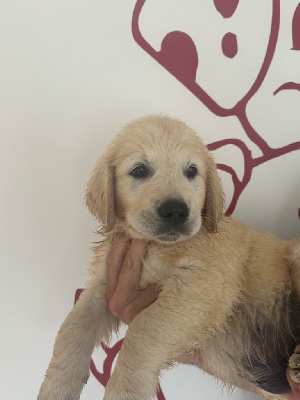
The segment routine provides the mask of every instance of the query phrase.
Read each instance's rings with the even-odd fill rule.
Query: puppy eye
[[[147,177],[149,172],[148,168],[144,165],[142,164],[137,166],[130,171],[129,175],[133,176],[135,178],[142,179]]]
[[[192,165],[192,166],[189,167],[186,172],[186,176],[188,179],[192,179],[196,177],[198,171],[197,167]]]

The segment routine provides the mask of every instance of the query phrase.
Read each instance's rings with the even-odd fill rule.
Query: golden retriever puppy
[[[290,356],[293,380],[300,381],[300,353],[294,351],[300,340],[299,292],[300,288],[300,240],[280,241],[270,234],[253,229],[224,215],[222,188],[212,156],[195,132],[180,121],[164,116],[147,116],[125,126],[109,146],[97,164],[88,183],[86,195],[87,206],[103,225],[104,240],[94,248],[95,258],[90,269],[90,279],[79,300],[63,324],[56,339],[53,356],[39,394],[38,400],[77,400],[89,373],[89,365],[93,349],[103,340],[108,341],[111,331],[117,328],[118,322],[109,312],[106,296],[106,257],[116,235],[125,234],[132,238],[143,238],[149,240],[149,249],[144,261],[141,285],[156,284],[161,288],[158,300],[138,315],[128,329],[115,369],[106,389],[104,400],[149,400],[154,396],[160,371],[170,366],[181,355],[192,350],[200,354],[205,368],[226,383],[239,385],[243,380],[255,384],[266,398],[272,393],[286,393],[290,389],[285,375]]]

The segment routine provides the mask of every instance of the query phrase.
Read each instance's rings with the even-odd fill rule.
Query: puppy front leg
[[[78,400],[84,384],[88,378],[90,361],[93,349],[102,340],[108,340],[110,332],[116,326],[116,319],[109,313],[105,296],[106,283],[97,279],[92,279],[89,283],[60,329],[55,342],[53,356],[46,373],[45,379],[42,385],[39,393],[38,400]]]
[[[167,288],[163,290],[158,300],[136,317],[128,329],[114,372],[107,385],[104,400],[150,400],[155,393],[158,381],[158,377],[161,370],[171,365],[177,357],[183,354],[192,348],[202,346],[208,337],[218,330],[224,328],[229,314],[232,308],[232,302],[229,296],[225,297],[226,285],[216,285],[211,282],[205,284],[201,287],[192,287],[181,279],[173,283],[171,291]]]

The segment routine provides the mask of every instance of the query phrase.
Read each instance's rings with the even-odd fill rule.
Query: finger
[[[299,400],[300,398],[300,388],[299,383],[294,382],[290,375],[290,370],[291,372],[290,366],[287,370],[287,373],[286,373],[288,381],[290,385],[293,395],[292,399],[293,398],[295,400]]]
[[[133,239],[129,249],[127,253],[123,262],[122,267],[118,279],[115,295],[117,297],[122,301],[126,301],[128,299],[132,297],[132,293],[139,289],[138,287],[141,275],[142,265],[142,261],[146,254],[147,250],[147,241],[138,239]]]
[[[116,289],[119,275],[125,256],[128,245],[128,240],[124,237],[118,237],[114,242],[107,256],[106,262],[107,270],[107,285],[106,296],[108,301],[110,301]]]
[[[148,307],[154,302],[156,301],[160,291],[157,285],[151,284],[144,289],[140,290],[139,295],[125,307],[123,314],[123,321],[129,325],[138,314],[142,311]]]
[[[192,350],[180,356],[177,360],[177,362],[183,363],[186,364],[194,364],[200,367],[202,367],[203,361],[200,353],[194,350]]]

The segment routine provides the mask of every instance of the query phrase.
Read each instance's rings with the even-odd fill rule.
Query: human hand
[[[279,396],[280,399],[293,400],[300,400],[300,385],[292,380],[289,373],[290,369],[288,366],[286,373],[287,378],[291,388],[291,393],[283,394]],[[203,370],[203,364],[200,353],[192,351],[180,357],[179,362],[186,364],[193,364],[199,367]],[[240,380],[238,386],[239,388],[248,392],[259,394],[258,388],[254,385],[246,381]],[[276,393],[271,400],[277,400]],[[205,371],[209,373],[209,371]]]
[[[142,269],[142,260],[145,256],[147,252],[147,240],[134,239],[131,241],[122,237],[115,240],[108,254],[106,263],[107,265],[107,290],[106,295],[110,312],[114,316],[118,318],[129,325],[135,317],[143,310],[152,304],[157,298],[159,292],[156,285],[150,285],[141,290],[139,287]]]
[[[291,387],[292,393],[291,393],[284,395],[287,400],[300,400],[300,385],[292,380],[290,376],[290,368],[288,368],[287,371],[287,378],[289,383]]]

